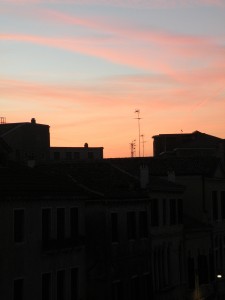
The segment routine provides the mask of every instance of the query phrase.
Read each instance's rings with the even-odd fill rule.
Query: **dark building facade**
[[[141,176],[134,176],[130,173],[106,160],[98,163],[84,163],[62,166],[62,170],[68,172],[73,179],[91,192],[95,198],[85,200],[86,233],[87,299],[94,300],[107,299],[111,300],[126,299],[136,300],[159,299],[163,300],[172,299],[181,299],[184,295],[184,272],[183,261],[184,257],[183,236],[183,199],[184,187],[158,178],[149,177],[143,165],[140,170]]]
[[[224,299],[225,295],[225,283],[224,279],[225,269],[224,259],[225,235],[224,203],[225,187],[225,176],[224,167],[219,158],[211,156],[207,157],[187,157],[162,156],[150,158],[118,159],[110,159],[112,163],[138,177],[140,164],[145,164],[149,170],[149,176],[156,178],[162,178],[184,186],[183,201],[183,211],[184,215],[183,226],[184,266],[185,295],[183,299],[193,300],[202,299]],[[163,206],[160,211],[163,216]]]
[[[16,123],[6,123],[0,124],[0,136],[3,141],[11,148],[10,158],[17,161],[24,162],[31,160],[34,160],[38,162],[45,161],[47,160],[49,155],[50,140],[49,125],[38,124],[34,118],[30,122]]]
[[[2,300],[106,300],[118,300],[122,299],[137,300],[222,300],[225,296],[225,173],[221,158],[205,146],[203,155],[185,154],[173,150],[166,154],[148,158],[110,159],[76,159],[65,153],[76,151],[76,147],[59,147],[60,159],[43,161],[39,164],[19,164],[11,153],[15,154],[16,144],[9,145],[3,138],[4,134],[1,130],[0,147],[1,160],[0,165],[0,225],[0,294]],[[23,123],[8,128],[5,132],[5,136],[15,135],[15,143],[30,137],[18,133],[27,126]],[[46,145],[49,128],[44,127]],[[32,121],[28,126],[43,126]],[[21,154],[30,149],[26,148],[21,147]],[[89,152],[90,148],[86,146],[84,151]]]
[[[5,157],[7,150],[7,157],[12,160],[26,164],[33,165],[45,162],[65,162],[69,163],[78,161],[93,160],[98,160],[103,159],[103,147],[89,147],[87,142],[83,147],[50,147],[50,125],[38,124],[33,117],[30,122],[16,123],[0,123],[0,155]]]
[[[224,162],[225,154],[225,140],[214,136],[199,132],[200,131],[195,131],[191,133],[169,134],[161,134],[153,136],[153,155],[156,156],[160,155],[164,153],[170,153],[174,152],[178,156],[203,156],[216,155],[221,157]]]
[[[85,142],[84,147],[50,147],[49,154],[50,161],[55,163],[60,162],[65,162],[69,163],[81,161],[90,161],[103,159],[103,147],[89,147],[87,143],[86,144]]]
[[[82,190],[64,176],[27,168],[13,164],[0,168],[1,189],[0,206],[0,296],[4,300],[53,300],[85,299],[86,288],[85,271],[85,254],[84,237],[85,233],[84,220],[84,199],[88,197]]]

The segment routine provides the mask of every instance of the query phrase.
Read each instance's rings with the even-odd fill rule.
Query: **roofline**
[[[190,133],[178,133],[164,134],[160,134],[152,136],[152,138],[161,137],[174,136],[178,136],[179,134],[179,136],[183,135],[183,136],[187,135],[186,136],[190,135],[199,134],[210,136],[214,138],[216,138],[220,140],[225,141],[225,139],[212,135],[202,132],[201,132],[197,130],[194,131]]]
[[[175,136],[180,135],[178,136],[183,135],[183,136],[188,135],[193,135],[193,134],[198,132],[199,133],[204,134],[202,132],[198,131],[193,131],[195,132],[187,133],[176,133],[164,134],[160,134],[152,136],[152,138],[158,137],[161,136],[159,137],[164,136]]]
[[[48,149],[50,150],[61,149],[65,150],[63,149],[67,150],[65,149],[72,149],[70,150],[75,149],[104,149],[104,147],[88,147],[90,146],[86,147],[82,146],[81,147],[71,146],[61,146],[63,147],[59,146],[52,146]]]

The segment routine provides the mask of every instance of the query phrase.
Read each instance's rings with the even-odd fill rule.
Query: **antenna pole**
[[[135,155],[135,151],[136,143],[135,145],[136,140],[134,140],[130,143],[131,149],[131,157],[133,158]]]
[[[144,135],[142,133],[141,138],[142,136],[142,142],[143,146],[142,144],[143,150],[142,148],[143,152],[143,158],[144,156],[144,143],[145,145],[146,141],[144,141]]]
[[[140,118],[141,120],[140,115],[140,111],[141,110],[137,109],[136,108],[135,113],[137,113],[137,118],[136,118],[138,121],[138,137],[139,151],[139,158],[140,156],[140,136],[141,138],[140,133]]]

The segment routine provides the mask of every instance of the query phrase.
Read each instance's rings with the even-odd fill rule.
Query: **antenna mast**
[[[4,117],[0,117],[0,124],[5,124],[6,122],[6,118]]]
[[[140,136],[141,138],[140,133],[140,118],[141,120],[140,115],[140,111],[141,110],[137,109],[136,108],[135,113],[137,113],[137,118],[134,118],[138,120],[138,138],[139,152],[139,158],[140,156]]]
[[[135,155],[136,144],[136,140],[134,140],[130,143],[131,151],[131,157],[134,157]]]
[[[144,135],[143,134],[141,135],[142,139],[142,144],[143,150],[142,148],[143,154],[143,158],[144,156],[144,145],[146,142],[144,139]]]

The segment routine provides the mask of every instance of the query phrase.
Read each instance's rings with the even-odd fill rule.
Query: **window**
[[[221,191],[221,213],[222,219],[225,219],[225,191]]]
[[[14,240],[16,243],[20,243],[24,241],[24,235],[25,227],[24,229],[25,221],[25,216],[24,209],[18,209],[14,210]]]
[[[225,236],[223,236],[223,252],[224,264],[225,266]]]
[[[43,242],[46,242],[50,240],[51,234],[51,209],[49,208],[43,208],[42,211],[42,238]]]
[[[75,152],[73,153],[74,159],[75,160],[79,160],[80,158],[80,153],[79,152]]]
[[[112,288],[112,300],[122,300],[124,299],[123,294],[124,290],[123,292],[123,285],[121,281],[115,281],[114,283],[113,281]]]
[[[66,160],[72,160],[72,152],[66,152]]]
[[[151,225],[154,226],[158,226],[159,224],[159,214],[158,199],[152,199],[151,202]]]
[[[111,234],[112,242],[118,242],[118,214],[116,213],[111,213]]]
[[[215,262],[215,266],[217,270],[219,266],[219,236],[215,236],[214,246],[214,250],[215,256],[214,255]]]
[[[215,279],[215,269],[214,256],[212,250],[209,254],[209,273],[210,281],[214,281]]]
[[[167,275],[168,280],[168,284],[171,284],[171,272],[172,268],[171,255],[171,247],[172,246],[168,245],[167,252],[167,273],[168,277]]]
[[[212,191],[212,204],[213,218],[214,222],[216,220],[218,220],[218,202],[217,191]]]
[[[190,289],[194,289],[195,287],[195,269],[194,258],[193,258],[189,256],[187,261],[188,273],[188,285]]]
[[[182,224],[183,222],[183,201],[182,199],[178,199],[177,204],[178,221],[178,224]]]
[[[170,225],[175,225],[177,221],[176,218],[177,220],[176,205],[176,199],[170,199]]]
[[[21,157],[21,153],[20,150],[16,149],[16,154],[15,152],[16,160],[20,161]]]
[[[60,152],[57,151],[53,153],[54,160],[60,160]]]
[[[209,282],[208,277],[208,263],[206,255],[198,255],[198,268],[199,282],[200,286],[201,284],[205,284]]]
[[[78,270],[77,268],[72,268],[71,271],[70,275],[71,277],[70,288],[71,286],[71,298],[69,299],[73,300],[77,300],[78,298]]]
[[[20,279],[16,279],[14,280],[13,289],[13,300],[23,300],[23,296],[24,290],[23,292],[24,281],[21,277]]]
[[[56,292],[57,296],[57,300],[64,300],[65,288],[65,270],[60,270],[58,271],[57,272],[57,285],[56,289],[57,293]]]
[[[92,159],[90,160],[94,159],[94,153],[92,152],[88,152],[88,159]]]
[[[127,212],[127,231],[129,241],[131,239],[135,239],[136,237],[136,216],[134,211],[129,211],[131,212]]]
[[[78,239],[79,229],[79,224],[78,213],[78,209],[77,207],[73,207],[71,208],[70,209],[70,229],[71,239],[76,240]]]
[[[165,199],[163,199],[163,225],[166,226],[167,222],[167,200]]]
[[[153,299],[151,298],[152,294],[152,275],[151,277],[149,273],[147,273],[143,275],[143,286],[144,298],[142,299],[146,300]]]
[[[46,273],[42,274],[42,300],[50,300],[51,298],[51,273]]]
[[[141,299],[140,294],[140,282],[139,277],[133,277],[131,280],[131,299],[133,300],[137,300]]]
[[[139,214],[139,236],[142,238],[148,237],[148,224],[147,215],[147,211],[140,211]]]
[[[63,240],[65,237],[65,208],[57,208],[57,239],[59,240]]]
[[[183,250],[182,245],[180,242],[178,255],[179,265],[179,275],[180,283],[182,283],[183,273]]]

